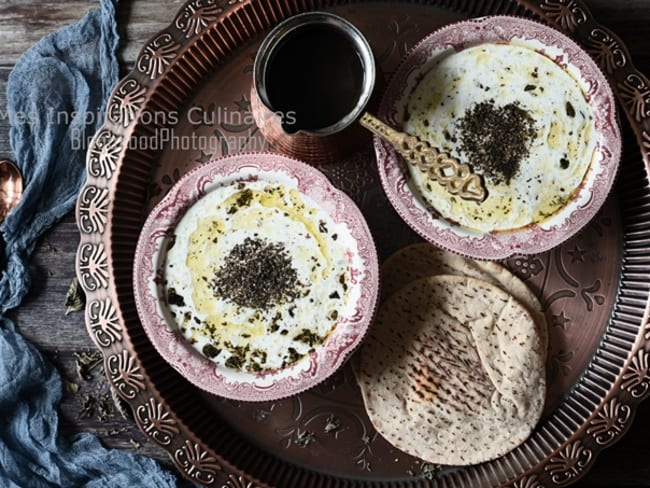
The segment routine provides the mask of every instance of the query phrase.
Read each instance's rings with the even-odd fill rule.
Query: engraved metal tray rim
[[[190,0],[179,10],[171,26],[153,36],[141,51],[133,71],[119,82],[108,101],[105,123],[90,144],[87,157],[88,180],[79,197],[76,216],[81,236],[76,263],[78,276],[87,295],[86,322],[89,334],[103,353],[107,377],[121,397],[131,406],[138,427],[154,442],[167,449],[174,464],[189,480],[210,486],[249,487],[266,485],[240,469],[201,440],[169,403],[169,392],[155,384],[147,367],[147,358],[138,357],[135,344],[142,340],[142,332],[127,325],[128,313],[123,312],[128,296],[123,283],[115,283],[114,269],[127,265],[130,251],[113,242],[113,195],[129,188],[117,185],[121,178],[148,179],[146,160],[142,166],[123,167],[122,162],[128,140],[132,136],[142,108],[163,99],[170,104],[181,102],[181,97],[167,91],[154,100],[158,79],[172,75],[175,67],[190,71],[190,76],[201,77],[184,59],[185,54],[211,32],[220,38],[226,47],[232,49],[290,14],[318,6],[310,3],[268,4],[253,0]],[[648,284],[638,280],[640,271],[646,270],[644,259],[636,259],[633,246],[622,262],[621,289],[625,290],[618,299],[606,334],[588,369],[601,371],[602,378],[585,376],[576,384],[571,395],[553,415],[560,421],[552,426],[546,420],[535,435],[540,464],[523,474],[519,459],[511,458],[496,471],[492,464],[476,466],[472,480],[505,480],[514,487],[540,487],[542,478],[561,486],[574,481],[585,473],[600,451],[622,437],[632,420],[635,406],[650,393],[650,326],[648,322]],[[650,158],[650,82],[631,64],[629,53],[617,36],[595,22],[587,8],[578,1],[545,0],[535,4],[519,0],[518,7],[512,0],[504,13],[532,13],[569,34],[579,37],[610,79],[639,145],[644,165],[643,173],[632,175],[646,179]],[[297,482],[311,478],[298,468],[282,467]],[[138,226],[141,216],[135,208],[120,225]],[[231,33],[238,22],[244,25],[246,38],[238,39]],[[461,9],[467,2],[442,1],[438,3]],[[323,486],[337,486],[338,480],[322,476]],[[176,75],[180,92],[191,89]],[[641,217],[650,212],[642,201],[638,206]],[[641,239],[646,231],[643,224],[634,239]],[[326,8],[346,2],[326,2],[320,6]],[[470,478],[453,477],[454,483],[465,483]],[[581,428],[572,428],[576,420],[584,420]],[[245,22],[255,27],[253,32],[246,31]],[[572,397],[579,394],[583,405]]]

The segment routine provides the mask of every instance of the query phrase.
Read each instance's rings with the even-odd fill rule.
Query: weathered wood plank
[[[81,18],[86,12],[98,6],[98,2],[89,0],[76,0],[69,2],[50,1],[29,1],[0,3],[0,61],[0,65],[13,65],[21,54],[46,34],[54,31]],[[120,54],[121,60],[126,63],[133,62],[144,43],[157,32],[172,22],[175,14],[182,3],[180,0],[139,0],[137,1],[122,1],[118,6],[118,22],[122,39]]]
[[[3,112],[0,117],[0,158],[11,158],[12,154],[9,142],[9,120],[6,114],[6,88],[7,78],[10,71],[9,67],[0,67],[0,108]]]
[[[3,48],[0,57],[0,65],[13,65],[20,54],[45,35],[79,18],[94,6],[95,2],[77,0],[69,3],[57,2],[11,2],[0,4],[0,44]]]

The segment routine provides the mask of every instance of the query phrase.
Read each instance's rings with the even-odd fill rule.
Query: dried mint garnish
[[[297,271],[293,268],[290,255],[284,246],[280,243],[271,243],[266,240],[248,237],[241,243],[234,246],[224,260],[223,264],[217,271],[211,283],[214,296],[227,299],[241,306],[267,310],[270,306],[290,302],[301,295],[301,286],[298,279]]]
[[[536,133],[532,116],[515,102],[500,106],[495,105],[494,101],[490,100],[476,104],[466,111],[459,123],[460,147],[469,160],[469,164],[497,183],[504,183],[508,184],[518,171],[522,160],[529,154],[530,144],[534,138]]]

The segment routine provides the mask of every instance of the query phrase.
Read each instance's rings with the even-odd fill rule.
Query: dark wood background
[[[127,415],[123,416],[113,403],[101,366],[83,368],[83,376],[78,373],[78,363],[86,363],[84,354],[91,354],[96,350],[86,332],[83,311],[65,313],[66,292],[74,276],[75,255],[79,237],[72,213],[47,234],[40,242],[32,262],[33,286],[28,297],[14,315],[20,331],[57,365],[66,380],[67,388],[61,406],[61,432],[66,435],[90,431],[100,437],[106,446],[128,450],[152,457],[173,470],[166,452],[146,439]],[[7,77],[20,54],[44,35],[81,17],[83,13],[97,6],[97,2],[86,0],[62,1],[15,0],[0,3],[0,108],[4,108]],[[639,409],[631,429],[620,442],[603,452],[589,473],[574,487],[650,487],[650,401],[646,401]],[[596,18],[617,33],[630,50],[635,64],[646,74],[650,74],[650,0],[584,0]],[[120,55],[124,73],[132,66],[138,51],[147,39],[171,22],[182,2],[171,0],[121,0],[118,10],[122,44]],[[12,157],[8,136],[8,120],[0,118],[0,157]]]

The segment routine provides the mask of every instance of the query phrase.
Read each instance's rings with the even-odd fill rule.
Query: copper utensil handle
[[[0,159],[0,222],[2,222],[13,208],[19,203],[23,190],[23,178],[19,169],[13,161],[6,159]]]
[[[480,202],[484,201],[487,196],[487,192],[480,177],[474,173],[468,165],[460,163],[448,155],[440,152],[418,137],[395,130],[374,116],[366,112],[362,116],[359,121],[361,125],[392,145],[405,160],[426,172],[433,179],[446,188],[449,193],[465,199]]]

